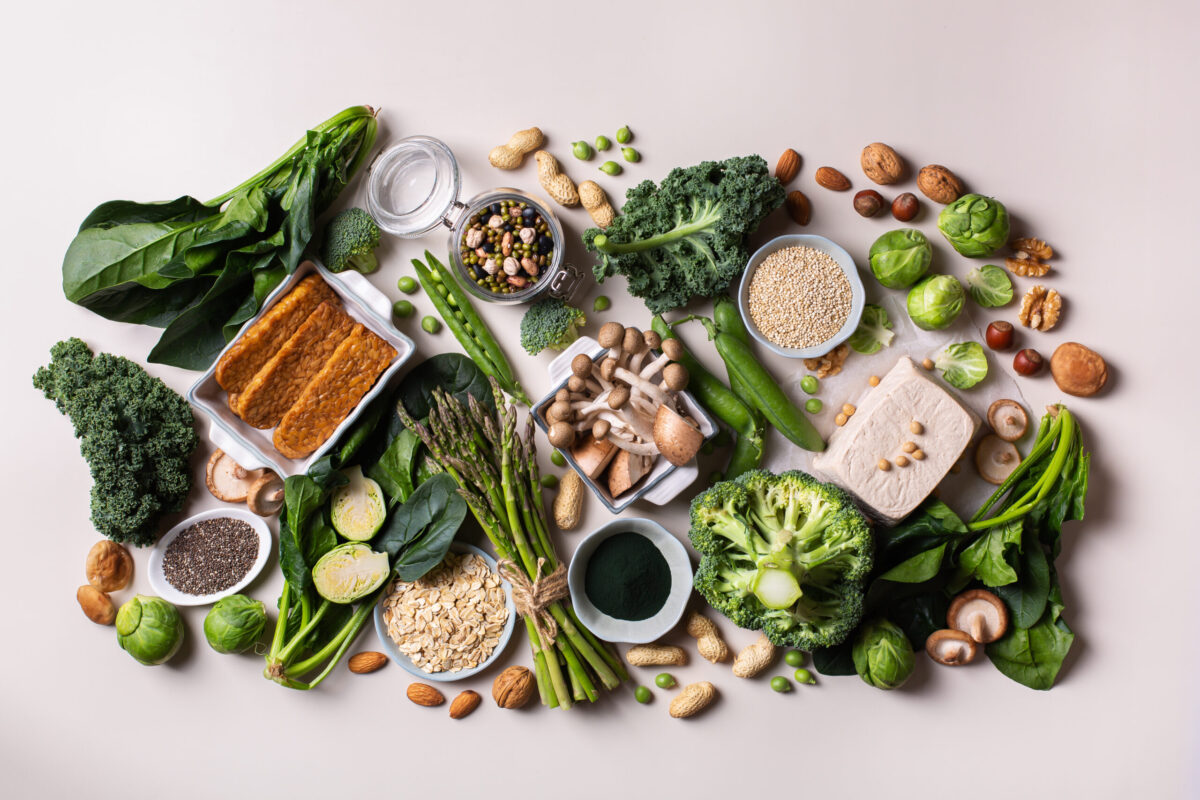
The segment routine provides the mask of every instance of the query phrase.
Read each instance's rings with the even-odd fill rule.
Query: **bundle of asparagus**
[[[435,392],[435,404],[424,424],[412,419],[401,404],[397,411],[407,426],[417,434],[440,466],[458,482],[460,492],[501,559],[502,573],[513,584],[514,596],[529,635],[541,700],[546,706],[568,708],[576,701],[595,701],[598,697],[597,683],[604,689],[614,689],[629,677],[619,658],[580,622],[565,594],[564,566],[558,559],[549,538],[536,455],[533,418],[527,418],[523,435],[517,435],[516,407],[508,403],[495,378],[490,378],[496,408],[492,411],[470,395],[468,406],[440,389]]]

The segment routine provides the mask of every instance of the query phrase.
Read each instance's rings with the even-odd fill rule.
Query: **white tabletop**
[[[824,797],[1196,797],[1198,698],[1196,488],[1196,305],[1200,289],[1194,249],[1200,179],[1195,146],[1198,6],[1193,2],[827,3],[253,3],[216,0],[205,3],[23,3],[6,13],[3,148],[4,289],[0,293],[5,346],[3,465],[6,553],[0,619],[0,769],[10,797],[601,797],[819,796]],[[621,189],[699,160],[796,148],[805,160],[796,184],[813,198],[811,226],[861,256],[889,219],[862,220],[850,210],[850,198],[815,187],[815,167],[836,165],[861,189],[870,186],[856,165],[863,144],[884,140],[915,165],[940,162],[1011,207],[1018,229],[1048,239],[1058,252],[1051,283],[1067,298],[1063,322],[1053,332],[1028,336],[1048,355],[1059,342],[1078,339],[1103,353],[1113,369],[1112,388],[1099,398],[1073,401],[1094,456],[1086,523],[1069,525],[1059,565],[1077,645],[1056,688],[1031,692],[983,663],[956,671],[922,662],[904,690],[882,693],[849,676],[781,695],[696,658],[675,677],[716,682],[722,699],[701,718],[669,719],[666,691],[644,708],[627,691],[585,709],[501,711],[489,700],[492,672],[467,682],[486,702],[459,723],[403,698],[409,675],[392,666],[364,678],[339,668],[319,690],[304,695],[263,680],[261,656],[217,656],[202,640],[203,609],[183,609],[189,641],[168,667],[144,668],[117,647],[114,631],[86,621],[73,598],[95,533],[89,522],[89,476],[68,422],[29,383],[55,341],[74,334],[98,349],[144,360],[158,332],[106,321],[62,298],[59,261],[80,220],[102,200],[215,196],[268,164],[308,126],[358,102],[380,106],[387,138],[423,133],[445,139],[460,159],[467,195],[501,184],[539,191],[533,165],[504,174],[486,164],[487,151],[517,129],[540,124],[571,175]],[[630,124],[645,160],[611,180],[570,158],[569,143]],[[485,307],[531,396],[547,390],[546,355],[530,360],[515,345],[516,310]],[[375,283],[391,296],[412,255],[447,247],[444,231],[417,241],[388,241]],[[609,318],[646,325],[645,309],[615,282],[588,291],[614,298]],[[663,508],[635,504],[626,515],[651,516],[682,536],[687,523],[683,499]],[[448,331],[430,338],[414,323],[407,328],[423,353],[458,349]],[[1022,384],[1035,409],[1061,397],[1046,377]],[[282,581],[272,565],[249,591],[272,607]],[[182,392],[194,375],[153,365],[148,369]],[[529,663],[524,634],[518,633],[503,661]],[[969,264],[937,243],[948,270],[964,275]],[[591,501],[582,529],[598,527],[609,515]],[[584,211],[562,212],[571,235],[586,227]],[[718,620],[735,648],[755,636]],[[199,484],[187,511],[217,506]],[[133,589],[148,591],[143,550]],[[591,265],[573,235],[570,258]],[[354,650],[375,648],[369,625]],[[933,234],[929,204],[919,225]],[[343,201],[363,203],[359,185]],[[567,553],[578,534],[559,538]]]

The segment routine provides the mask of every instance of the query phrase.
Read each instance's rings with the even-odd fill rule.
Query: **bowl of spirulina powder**
[[[680,541],[659,524],[647,519],[619,518],[601,527],[582,540],[573,557],[568,570],[568,582],[573,606],[582,623],[601,639],[617,642],[644,643],[654,641],[668,632],[679,622],[691,590],[692,568],[686,549]]]
[[[160,539],[151,553],[148,568],[149,579],[156,595],[178,606],[206,605],[238,592],[253,580],[263,569],[270,554],[272,539],[270,529],[262,518],[243,510],[231,509],[216,509],[196,514],[173,527]]]

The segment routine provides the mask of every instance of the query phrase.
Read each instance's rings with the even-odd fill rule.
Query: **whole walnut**
[[[492,695],[499,708],[512,709],[518,709],[527,704],[533,696],[536,690],[536,681],[532,672],[527,668],[520,666],[511,666],[498,675],[493,684]]]

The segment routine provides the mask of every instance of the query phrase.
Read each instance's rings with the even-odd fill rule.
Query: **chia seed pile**
[[[473,213],[460,242],[460,256],[472,280],[480,287],[495,294],[507,294],[522,291],[537,283],[547,264],[552,263],[554,242],[547,223],[537,211],[526,202],[514,200],[501,200]]]
[[[803,348],[815,346],[831,339],[844,325],[850,313],[852,294],[851,286],[842,269],[831,256],[814,248],[798,246],[783,248],[767,256],[755,272],[750,285],[748,303],[751,318],[759,330],[768,340],[782,347]]]
[[[245,576],[253,565],[258,555],[259,538],[253,527],[244,521],[226,517],[200,521],[181,532],[167,547],[163,560],[163,572],[166,579],[177,590],[190,595],[202,596],[220,592],[234,585]]]

